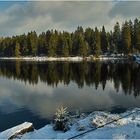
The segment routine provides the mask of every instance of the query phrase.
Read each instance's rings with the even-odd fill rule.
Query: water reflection
[[[22,61],[12,62],[0,61],[0,76],[6,77],[9,79],[16,79],[19,81],[23,81],[24,83],[28,83],[33,85],[37,85],[40,82],[46,83],[47,85],[51,85],[52,87],[56,86],[56,88],[59,83],[61,83],[65,85],[69,85],[71,81],[77,84],[79,88],[83,88],[84,84],[85,85],[90,87],[94,85],[97,90],[99,85],[101,85],[104,90],[108,81],[112,81],[114,83],[114,87],[117,93],[119,91],[120,87],[122,88],[125,94],[132,94],[137,97],[140,93],[140,66],[135,63],[131,62],[123,62],[125,61],[119,62],[97,62],[85,62],[79,63],[59,62],[40,63],[32,62],[33,63],[25,62],[20,62]]]
[[[43,120],[47,120],[53,117],[53,115],[57,107],[63,105],[68,107],[69,111],[74,112],[77,108],[84,112],[87,112],[95,110],[110,110],[114,107],[120,107],[124,108],[133,107],[140,107],[140,96],[138,96],[140,93],[140,66],[135,63],[131,62],[118,61],[112,62],[84,62],[80,63],[56,62],[43,63],[27,62],[11,62],[1,61],[0,64],[0,125],[4,121],[10,120],[10,115],[13,114],[19,118],[23,118],[17,123],[17,117],[15,117],[10,125],[14,125],[20,122],[21,123],[27,120],[35,120],[36,126],[34,127],[39,128],[38,124]],[[7,124],[2,124],[3,129],[10,126]],[[4,119],[4,116],[7,116],[7,120]],[[18,117],[17,113],[21,114]]]

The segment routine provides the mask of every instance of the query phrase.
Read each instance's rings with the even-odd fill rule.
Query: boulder
[[[0,139],[12,139],[22,137],[20,136],[28,132],[34,131],[34,128],[32,123],[28,122],[25,122],[19,125],[4,131],[0,133]]]

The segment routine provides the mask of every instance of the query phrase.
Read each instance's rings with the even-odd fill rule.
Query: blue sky
[[[8,2],[0,1],[0,10],[3,10],[7,8],[13,4],[15,3],[13,2]]]
[[[63,1],[51,1],[53,2],[47,1],[42,2],[40,1],[24,1],[20,2],[20,1],[15,2],[9,1],[2,2],[1,0],[0,5],[0,36],[8,36],[26,33],[29,31],[34,30],[38,33],[51,29],[64,30],[71,31],[75,30],[78,25],[80,25],[84,27],[84,28],[88,27],[92,27],[93,29],[96,25],[100,28],[101,28],[103,24],[105,26],[107,30],[109,30],[113,29],[113,26],[118,20],[120,23],[126,20],[137,18],[135,17],[140,18],[140,1],[134,1],[136,2],[128,1],[93,1],[87,1],[89,2],[83,1],[73,1],[69,2]]]
[[[15,4],[26,4],[28,2],[24,1],[0,1],[0,11],[4,10],[10,7]]]

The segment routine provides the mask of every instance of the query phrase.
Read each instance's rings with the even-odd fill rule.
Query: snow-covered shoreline
[[[66,132],[56,131],[53,130],[53,125],[49,124],[38,130],[34,130],[33,132],[26,133],[20,136],[20,138],[25,139],[69,139],[73,138],[86,139],[104,139],[102,138],[109,139],[140,139],[140,132],[139,134],[140,128],[140,108],[134,108],[136,109],[128,110],[124,113],[118,114],[112,114],[108,112],[106,112],[96,111],[84,117],[84,116],[80,118],[75,118],[74,123],[70,126],[70,130]],[[0,133],[0,139],[8,139],[9,133],[11,133],[17,129],[15,128],[19,128],[19,126],[10,129]]]
[[[86,57],[74,56],[76,57],[51,57],[44,56],[40,57],[0,57],[0,60],[14,60],[29,61],[81,61],[85,60],[85,61],[100,60],[115,60],[124,59],[128,59],[125,57],[111,57],[101,56],[97,58],[97,57],[90,56]]]

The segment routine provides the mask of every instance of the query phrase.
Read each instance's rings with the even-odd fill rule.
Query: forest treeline
[[[121,25],[117,22],[114,26],[114,30],[109,32],[107,32],[104,25],[100,31],[96,26],[95,29],[93,29],[89,27],[85,29],[84,30],[82,26],[78,26],[76,30],[72,33],[64,31],[63,32],[59,32],[56,30],[49,30],[38,35],[35,31],[32,31],[26,34],[16,36],[0,38],[0,56],[14,56],[18,57],[23,56],[64,56],[64,57],[71,56],[81,56],[86,57],[84,56],[92,55],[99,56],[100,54],[109,53],[122,53],[126,54],[135,53],[139,53],[140,51],[140,22],[137,18],[133,21],[126,21]]]

